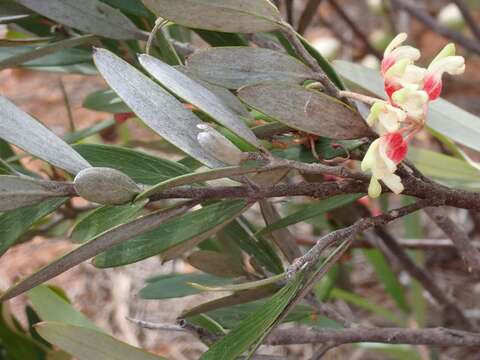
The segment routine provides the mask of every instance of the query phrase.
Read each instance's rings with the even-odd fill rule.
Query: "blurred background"
[[[408,32],[410,43],[422,51],[421,65],[426,65],[446,43],[455,41],[459,53],[467,58],[465,75],[446,78],[442,96],[468,111],[480,116],[480,0],[463,1],[419,0],[414,2],[378,0],[276,0],[287,19],[328,59],[345,59],[378,69],[384,48],[397,32]],[[196,295],[173,300],[142,300],[136,296],[145,278],[155,274],[193,271],[191,267],[178,260],[161,265],[159,259],[151,258],[136,264],[116,269],[99,270],[86,263],[58,277],[52,282],[63,288],[76,306],[107,331],[124,340],[175,360],[197,359],[205,347],[192,336],[182,333],[157,332],[141,329],[126,320],[127,316],[155,322],[173,323],[182,310],[205,299],[208,295]],[[98,75],[64,74],[61,69],[26,68],[0,70],[0,93],[43,122],[61,136],[73,127],[81,129],[111,118],[113,114],[89,109],[83,104],[90,93],[108,87]],[[441,231],[422,216],[416,215],[394,225],[392,230],[401,238],[421,240],[422,250],[412,250],[412,255],[430,271],[436,283],[455,300],[471,319],[480,320],[480,283],[468,274],[457,254]],[[382,324],[382,310],[395,313],[398,309],[394,301],[385,291],[371,262],[360,250],[351,251],[337,280],[348,290],[348,294],[338,294],[333,300],[343,311],[366,324],[370,321]],[[65,229],[49,229],[47,238],[41,232],[32,235],[32,241],[11,248],[0,260],[0,288],[5,289],[22,277],[32,272],[72,248],[73,244],[64,238]],[[91,142],[124,143],[152,153],[161,152],[154,135],[135,119],[124,122],[118,122],[87,141]],[[414,308],[409,315],[409,327],[433,326],[444,322],[433,301],[393,263],[392,267],[404,284],[408,284],[408,297]],[[328,352],[327,359],[410,359],[411,353],[388,349],[346,345]],[[300,244],[309,244],[325,230],[320,225],[326,221],[323,215],[295,225],[290,228]],[[480,245],[480,215],[456,209],[451,216]],[[262,352],[283,355],[293,359],[309,359],[314,349],[309,346],[293,346],[281,348],[267,348]],[[437,349],[439,359],[480,359],[478,353],[455,349]],[[449,152],[434,138],[425,131],[414,140],[418,146]],[[25,298],[20,297],[11,301],[13,310],[21,319]],[[0,25],[0,39],[14,35],[17,29]],[[446,245],[432,249],[426,245],[431,239],[438,239]],[[426,349],[418,348],[419,359],[429,359]],[[31,160],[25,165],[38,171],[40,165]],[[206,46],[200,38],[194,38],[194,46]],[[459,35],[468,41],[462,45],[457,41]],[[286,214],[290,211],[280,203],[280,209]]]

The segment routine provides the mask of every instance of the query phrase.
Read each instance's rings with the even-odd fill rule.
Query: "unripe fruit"
[[[115,169],[100,167],[95,167],[81,170],[74,179],[74,186],[79,196],[89,201],[105,205],[118,205],[125,204],[133,200],[136,195],[140,192],[140,188],[136,184],[129,176]]]

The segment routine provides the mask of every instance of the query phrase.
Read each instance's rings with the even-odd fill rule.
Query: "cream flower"
[[[401,179],[395,172],[397,169],[397,164],[404,159],[408,150],[408,146],[399,132],[394,132],[383,136],[375,140],[370,146],[361,164],[362,171],[371,171],[372,175],[368,191],[369,196],[373,198],[378,197],[381,193],[382,189],[379,180],[381,180],[390,190],[396,194],[400,194],[404,189]]]
[[[427,105],[429,98],[428,94],[423,90],[419,90],[417,86],[413,85],[408,85],[394,92],[391,97],[394,104],[398,106],[407,113],[408,116],[417,119],[424,117],[426,114],[427,109]]]
[[[390,132],[394,132],[398,130],[402,122],[404,122],[407,116],[404,111],[387,103],[383,101],[378,101],[371,107],[369,117],[368,115],[367,121],[368,125],[372,127],[379,135],[383,135]]]
[[[465,69],[465,59],[461,56],[454,55],[456,52],[454,44],[450,43],[444,47],[429,65],[424,81],[423,88],[428,93],[430,101],[439,98],[443,86],[442,81],[442,76],[445,72],[451,75],[456,75],[464,73]]]
[[[392,40],[385,50],[381,68],[382,73],[385,74],[388,69],[396,63],[402,60],[407,60],[407,63],[412,63],[420,58],[420,51],[417,49],[411,46],[402,45],[407,38],[407,33],[400,33]]]

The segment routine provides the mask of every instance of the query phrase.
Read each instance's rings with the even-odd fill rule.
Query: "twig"
[[[311,69],[315,71],[316,75],[316,79],[323,84],[328,94],[334,97],[339,98],[338,92],[340,92],[335,85],[325,73],[316,60],[310,55],[301,42],[298,38],[296,33],[294,29],[290,26],[285,28],[283,32],[284,34],[295,49],[297,53],[307,64]]]
[[[478,24],[477,20],[474,19],[467,5],[464,0],[454,0],[462,15],[471,30],[473,35],[479,40],[480,40],[480,27]]]
[[[480,42],[466,37],[460,33],[451,30],[447,27],[442,25],[436,21],[437,20],[425,12],[421,10],[411,3],[404,0],[390,0],[393,4],[400,8],[402,8],[406,11],[413,17],[435,32],[446,38],[447,38],[459,44],[467,49],[476,53],[480,55]]]
[[[302,327],[289,329],[277,330],[267,338],[266,344],[271,345],[333,343],[337,346],[342,344],[364,342],[372,342],[394,344],[428,345],[435,346],[451,346],[474,347],[480,346],[480,334],[439,327],[422,329],[384,328],[371,328],[363,327],[355,329],[325,329]]]
[[[349,91],[339,91],[339,96],[344,97],[360,101],[369,105],[373,105],[375,103],[379,101],[381,101],[381,99],[376,98],[365,95],[362,94]]]
[[[309,0],[304,9],[300,17],[298,26],[297,30],[299,34],[303,35],[315,17],[315,16],[320,5],[323,0]]]
[[[427,214],[436,224],[453,242],[460,255],[467,265],[469,271],[473,272],[477,277],[480,276],[480,251],[474,246],[473,246],[467,234],[461,229],[449,218],[444,209],[438,208],[426,208],[424,210]]]
[[[382,227],[378,226],[374,230],[377,235],[408,274],[419,282],[430,294],[440,306],[442,306],[448,321],[459,324],[466,329],[471,330],[473,326],[453,300],[450,299],[444,290],[437,286],[429,274],[412,260],[403,248],[398,244],[393,236]]]
[[[328,1],[337,14],[338,14],[351,29],[356,36],[365,46],[369,52],[379,59],[380,59],[384,56],[380,52],[371,45],[367,36],[363,32],[343,9],[342,7],[337,4],[335,0],[328,0]]]

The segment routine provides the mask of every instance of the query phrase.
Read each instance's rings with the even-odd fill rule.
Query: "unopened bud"
[[[222,162],[228,165],[239,165],[242,160],[242,152],[225,137],[210,126],[206,124],[200,124],[196,126],[202,130],[197,136],[198,141],[202,148],[210,155]]]
[[[115,169],[100,167],[95,167],[81,170],[74,179],[74,186],[79,196],[89,201],[105,205],[116,205],[125,204],[133,200],[136,195],[140,192],[140,188],[136,184],[129,176]]]

